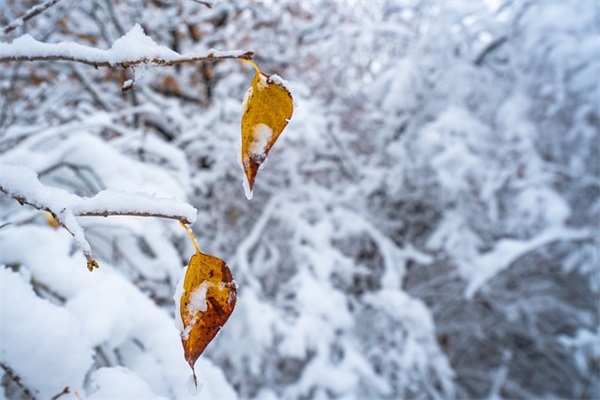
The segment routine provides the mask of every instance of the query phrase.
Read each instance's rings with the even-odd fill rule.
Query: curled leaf
[[[293,113],[293,99],[283,80],[276,75],[267,75],[261,72],[257,66],[251,61],[247,61],[257,70],[255,76],[245,98],[242,119],[242,137],[241,160],[245,176],[246,198],[251,199],[256,175],[260,166],[265,160],[271,148],[287,125]]]
[[[194,368],[195,363],[208,345],[214,338],[226,322],[233,311],[237,297],[236,285],[233,279],[231,271],[224,261],[216,257],[200,252],[194,239],[196,253],[190,259],[183,281],[183,290],[179,303],[179,310],[175,311],[180,313],[182,325],[181,336],[185,358],[191,368],[196,382]],[[190,231],[184,226],[193,239]]]

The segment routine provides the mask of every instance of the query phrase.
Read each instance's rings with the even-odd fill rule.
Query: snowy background
[[[177,54],[205,54],[212,49],[252,51],[262,71],[288,79],[297,103],[294,116],[259,173],[252,202],[245,199],[237,159],[242,101],[254,70],[237,60],[169,66],[97,67],[70,61],[0,61],[0,221],[0,399],[32,399],[65,399],[186,398],[295,399],[600,398],[599,246],[600,220],[600,8],[597,0],[498,1],[262,2],[243,0],[206,4],[191,0],[0,0],[0,57],[42,55],[51,50],[113,63],[141,56],[176,58]],[[200,391],[194,395],[174,319],[173,292],[194,248],[176,219],[129,216],[85,216],[105,209],[178,215],[190,221],[202,250],[226,260],[239,286],[237,307],[227,324],[197,363]],[[14,199],[26,196],[34,206],[52,209],[70,229],[51,227],[42,211]],[[18,19],[37,4],[56,3],[32,19]],[[101,268],[88,272],[83,250],[92,253]]]

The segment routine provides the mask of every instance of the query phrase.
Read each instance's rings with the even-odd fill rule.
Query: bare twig
[[[48,0],[43,3],[35,6],[31,8],[27,11],[20,17],[14,20],[7,25],[1,28],[3,34],[5,34],[12,31],[23,24],[26,21],[40,14],[61,0]]]
[[[170,60],[165,60],[158,58],[149,59],[145,58],[123,61],[117,63],[113,63],[103,60],[91,60],[83,58],[67,56],[63,54],[49,55],[0,55],[0,62],[21,61],[69,61],[82,63],[96,67],[106,67],[119,66],[126,68],[141,64],[148,64],[158,66],[172,66],[186,63],[197,62],[216,61],[226,59],[242,59],[251,60],[255,53],[249,51],[241,53],[230,53],[208,52],[207,54],[191,56],[181,56],[181,58]]]
[[[185,216],[179,215],[172,215],[160,213],[152,212],[144,212],[128,211],[108,210],[106,211],[92,211],[77,213],[76,216],[100,216],[104,217],[113,216],[130,216],[151,217],[155,217],[176,220],[180,221],[186,224],[192,223]]]
[[[508,41],[508,39],[506,36],[502,36],[490,42],[481,52],[476,58],[473,62],[477,66],[481,66],[488,55],[496,50],[501,47],[504,43]]]
[[[214,1],[209,1],[193,0],[195,2],[203,5],[207,7],[208,8],[213,8],[213,7],[215,3]]]
[[[65,387],[61,392],[51,398],[51,400],[57,400],[64,395],[70,393],[70,389],[69,387]]]

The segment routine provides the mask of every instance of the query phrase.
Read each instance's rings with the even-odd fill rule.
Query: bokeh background
[[[291,121],[259,173],[252,202],[245,199],[238,159],[242,100],[254,73],[251,67],[235,60],[164,67],[100,68],[64,61],[0,63],[0,162],[24,165],[36,171],[44,184],[89,197],[104,189],[147,193],[186,200],[200,211],[193,228],[202,250],[226,259],[240,288],[235,313],[197,364],[201,398],[297,399],[600,398],[599,260],[600,176],[600,6],[596,0],[568,0],[287,2],[162,0],[63,0],[0,38],[6,43],[26,33],[43,42],[70,41],[105,49],[138,23],[155,42],[182,53],[212,49],[253,51],[262,71],[286,78],[298,103]],[[84,398],[195,398],[173,320],[173,292],[194,247],[175,221],[133,217],[89,218],[82,220],[101,268],[90,274],[69,233],[49,227],[44,214],[0,193],[0,261],[1,279],[0,396],[9,399],[50,399],[66,388]],[[0,0],[0,26],[5,26],[41,1]],[[134,78],[135,90],[123,94],[120,85]]]

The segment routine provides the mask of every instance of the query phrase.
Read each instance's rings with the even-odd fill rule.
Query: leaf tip
[[[186,384],[189,394],[193,396],[197,395],[199,392],[199,388],[195,372],[193,368],[192,369],[192,375],[187,379]]]
[[[252,173],[247,170],[246,170],[244,174],[244,177],[242,181],[243,186],[244,190],[245,196],[248,200],[252,200],[253,196],[254,176],[252,176]]]

